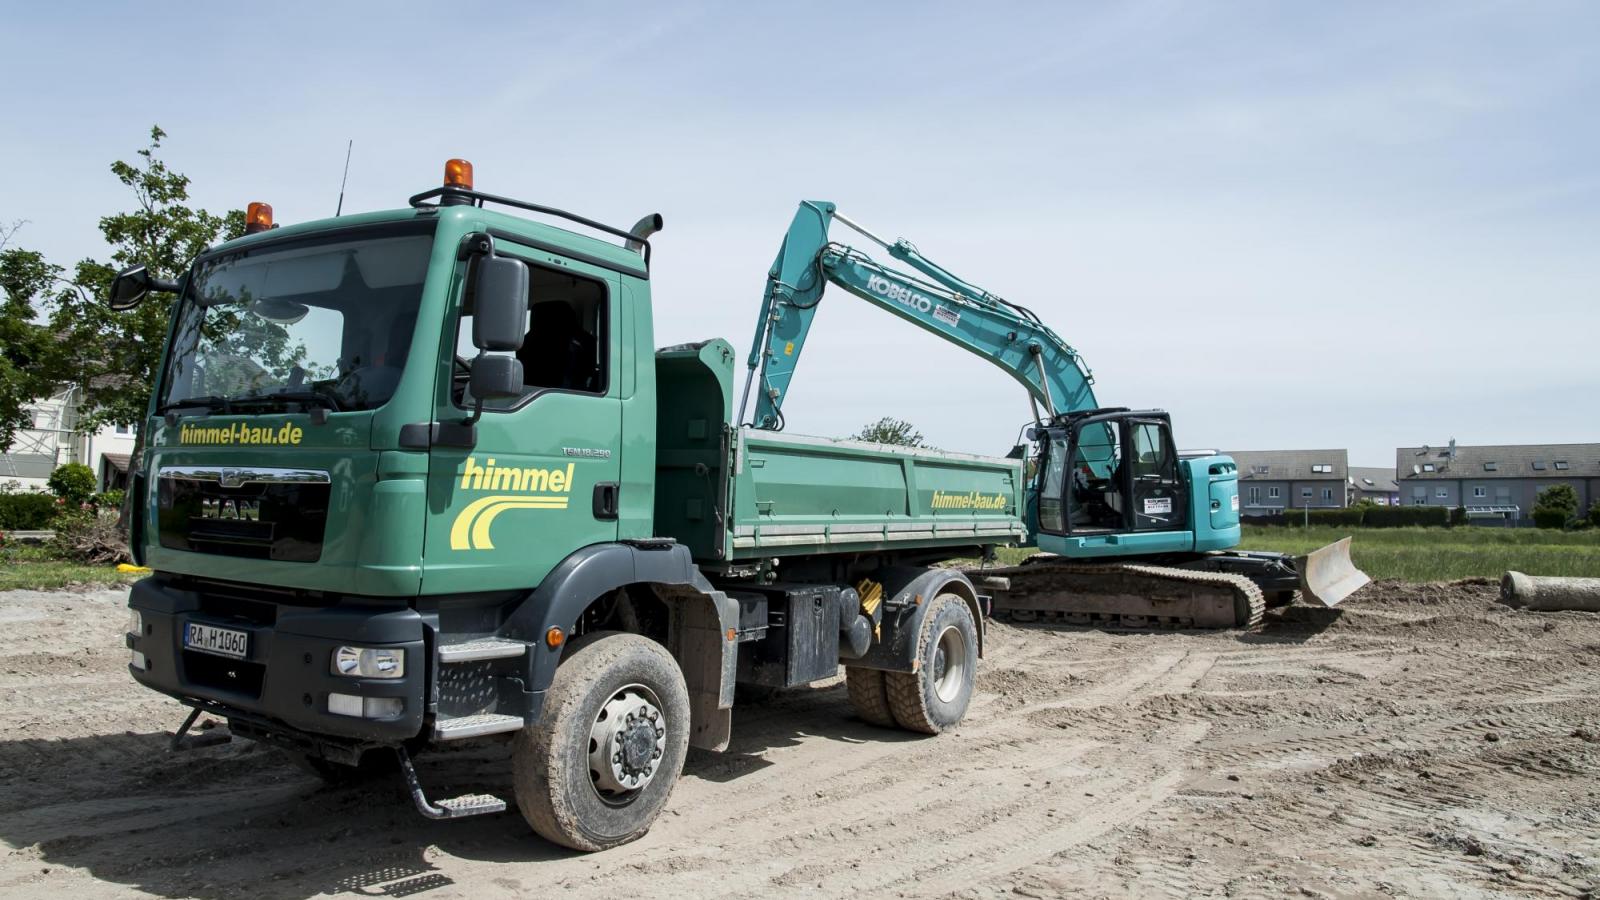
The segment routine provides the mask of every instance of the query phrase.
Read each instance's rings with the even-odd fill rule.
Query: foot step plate
[[[434,734],[435,740],[444,741],[458,740],[493,734],[520,730],[524,724],[524,720],[517,716],[494,714],[480,714],[466,717],[438,720],[435,725]]]
[[[436,805],[448,813],[451,818],[503,812],[508,808],[505,800],[488,794],[471,794],[437,801]]]

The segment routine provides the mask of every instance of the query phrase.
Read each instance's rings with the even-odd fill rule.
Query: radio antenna
[[[353,145],[353,139],[350,139],[347,144],[347,155],[344,168],[336,211],[336,218],[342,213],[342,206],[348,175],[349,164]]]

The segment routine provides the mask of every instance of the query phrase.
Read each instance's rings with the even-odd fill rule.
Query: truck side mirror
[[[137,265],[126,269],[118,273],[111,284],[108,300],[108,307],[115,311],[124,311],[133,308],[144,299],[149,289],[149,274],[145,266]]]
[[[477,264],[473,326],[473,343],[479,350],[503,352],[519,350],[524,342],[526,316],[529,309],[529,273],[526,265],[517,260],[505,257],[487,256],[479,259]],[[518,392],[521,386],[519,373]]]
[[[153,278],[144,265],[136,265],[120,271],[111,284],[107,301],[108,307],[114,311],[125,311],[136,307],[150,292],[175,293],[179,287],[177,283]]]
[[[469,382],[470,393],[478,401],[521,397],[524,385],[524,368],[522,362],[513,356],[496,356],[482,353],[472,361]]]

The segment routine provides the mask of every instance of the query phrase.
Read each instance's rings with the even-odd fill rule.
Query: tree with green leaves
[[[1555,484],[1539,492],[1532,511],[1532,517],[1539,528],[1563,528],[1576,516],[1579,504],[1577,492],[1570,484]]]
[[[9,246],[25,223],[19,221],[0,229],[0,450],[9,449],[18,431],[31,426],[30,403],[52,393],[57,387],[53,368],[58,349],[47,328],[38,322],[33,300],[54,288],[60,276],[59,267],[48,264],[40,253]]]
[[[113,251],[107,261],[84,258],[68,271],[32,251],[9,247],[0,250],[0,290],[5,290],[4,325],[0,328],[0,449],[8,448],[22,420],[15,411],[60,385],[75,385],[81,393],[80,428],[94,429],[106,424],[134,425],[143,418],[158,368],[171,306],[157,297],[128,312],[111,312],[103,302],[116,271],[139,263],[146,266],[154,278],[178,279],[205,247],[243,234],[244,214],[239,209],[220,214],[189,207],[189,178],[172,170],[157,156],[167,133],[152,126],[149,144],[136,153],[136,161],[114,161],[110,171],[133,195],[133,209],[102,217],[98,227]],[[32,374],[25,378],[12,372],[20,364]]]
[[[853,439],[905,447],[926,447],[923,436],[911,423],[889,416],[885,416],[874,422],[867,425],[851,436]]]

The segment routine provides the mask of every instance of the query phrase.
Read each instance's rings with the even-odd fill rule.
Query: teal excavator
[[[1041,552],[1021,565],[969,572],[992,595],[994,613],[1017,620],[1129,626],[1248,627],[1259,623],[1269,602],[1290,602],[1296,594],[1331,607],[1370,580],[1350,562],[1347,538],[1302,557],[1234,550],[1240,539],[1237,469],[1227,455],[1179,454],[1167,412],[1098,405],[1093,375],[1078,353],[1028,309],[965,281],[922,255],[906,240],[887,241],[840,213],[832,202],[802,201],[771,268],[751,350],[740,418],[759,429],[782,430],[782,408],[824,291],[831,284],[977,355],[1020,382],[1032,403],[1033,420],[1013,455],[1029,457],[1026,521]],[[916,274],[893,268],[829,236],[833,222],[851,228]]]

